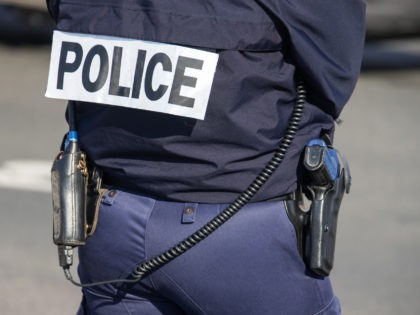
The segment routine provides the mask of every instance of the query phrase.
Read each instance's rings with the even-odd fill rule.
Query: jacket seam
[[[199,15],[195,14],[195,15],[191,14],[187,15],[179,13],[174,13],[166,11],[158,10],[154,10],[141,7],[136,8],[127,6],[121,6],[107,3],[105,6],[115,8],[121,8],[132,11],[141,11],[149,13],[164,14],[169,16],[182,17],[190,17],[201,18],[199,19],[205,18],[209,20],[214,20],[218,23],[227,23],[225,24],[233,23],[255,25],[263,25],[267,26],[274,25],[274,23],[270,21],[256,21],[254,22],[238,20],[230,20],[211,15]],[[61,4],[74,5],[86,7],[87,4],[82,2],[76,2],[60,1]],[[89,3],[89,6],[96,7],[101,7],[105,5],[105,3]]]

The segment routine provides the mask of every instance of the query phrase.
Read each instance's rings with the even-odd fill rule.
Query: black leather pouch
[[[80,150],[77,143],[71,142],[66,143],[67,135],[65,135],[61,145],[62,151],[57,156],[53,163],[51,171],[52,194],[53,208],[53,240],[56,245],[62,245],[75,246],[84,245],[87,238],[93,234],[97,224],[100,201],[105,190],[101,189],[102,181],[102,172],[92,164],[88,162],[85,153]]]
[[[51,172],[53,211],[53,240],[56,245],[62,245],[75,246],[84,245],[87,238],[93,234],[96,228],[98,219],[99,207],[102,196],[106,190],[101,188],[102,180],[102,172],[97,168],[92,165],[87,165],[85,155],[82,151],[70,153],[65,151],[59,153],[53,164]]]
[[[56,245],[64,245],[73,246],[84,245],[87,237],[87,231],[86,198],[87,192],[88,174],[85,154],[79,150],[76,143],[69,143],[66,149],[58,154],[52,165],[51,174],[53,213],[53,240]]]

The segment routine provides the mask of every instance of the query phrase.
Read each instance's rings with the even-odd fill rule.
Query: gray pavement
[[[0,315],[22,314],[69,315],[75,313],[80,298],[78,289],[69,285],[64,279],[61,271],[57,266],[56,248],[52,245],[51,224],[51,199],[49,193],[35,192],[37,185],[33,185],[33,191],[0,187]],[[49,47],[20,47],[0,46],[0,171],[0,184],[6,161],[22,160],[37,165],[37,161],[52,161],[65,130],[64,119],[64,103],[45,99],[43,95],[45,90],[49,57]],[[38,178],[42,186],[48,176],[48,168],[44,168],[45,176]],[[23,171],[31,172],[30,168]],[[30,179],[23,175],[23,179]]]
[[[407,52],[416,61],[420,60],[420,40],[407,42],[387,43],[387,56],[377,57],[385,51],[380,47],[370,47],[370,64],[378,63],[363,73],[352,98],[342,114],[343,123],[337,127],[336,145],[347,157],[351,164],[353,179],[352,193],[344,199],[339,220],[335,267],[332,274],[335,289],[342,302],[344,315],[363,315],[420,314],[420,213],[416,194],[418,185],[420,154],[417,126],[420,115],[420,68],[406,62]],[[56,251],[51,238],[51,201],[48,192],[48,165],[56,153],[57,147],[66,128],[64,120],[64,102],[46,99],[42,96],[45,92],[49,47],[13,47],[0,45],[0,235],[0,314],[64,315],[74,314],[80,299],[79,289],[67,283],[57,263]],[[23,184],[8,186],[10,173]],[[382,67],[394,64],[387,69]]]
[[[420,314],[420,271],[418,267],[420,260],[420,209],[417,198],[420,156],[418,122],[420,115],[420,72],[407,70],[402,72],[363,73],[354,96],[342,116],[345,121],[342,127],[337,130],[337,143],[346,153],[352,167],[353,183],[351,195],[345,199],[340,218],[337,246],[336,268],[333,274],[337,293],[341,298],[345,314],[361,315],[368,314]]]
[[[28,7],[39,8],[46,9],[46,4],[45,6],[46,1],[44,0],[1,0],[0,3],[16,5]]]

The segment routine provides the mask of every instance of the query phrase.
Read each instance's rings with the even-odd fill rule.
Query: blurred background
[[[363,315],[420,314],[420,208],[416,197],[420,172],[420,145],[418,128],[420,115],[420,0],[368,0],[367,39],[362,73],[354,94],[341,117],[343,121],[337,128],[335,144],[350,160],[353,178],[352,193],[344,199],[340,213],[335,265],[332,275],[336,293],[341,298],[344,315]],[[64,118],[65,102],[44,98],[49,61],[49,44],[53,25],[46,11],[43,0],[0,0],[0,260],[0,314],[68,315],[75,314],[80,298],[79,289],[69,284],[58,267],[56,251],[51,235],[51,202],[49,182],[49,169],[66,127]]]

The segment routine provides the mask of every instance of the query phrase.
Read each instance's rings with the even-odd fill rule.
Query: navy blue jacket
[[[364,38],[364,2],[359,0],[114,0],[48,0],[49,9],[56,21],[58,31],[117,36],[193,47],[218,52],[219,59],[205,119],[199,120],[152,112],[106,105],[76,102],[80,144],[90,157],[105,173],[105,181],[122,185],[164,199],[194,202],[224,203],[231,201],[246,188],[269,160],[285,131],[295,100],[295,75],[298,71],[305,80],[308,98],[302,123],[294,142],[283,163],[253,201],[265,200],[294,191],[296,187],[299,156],[305,144],[325,131],[333,131],[334,123],[353,91],[360,69]]]

